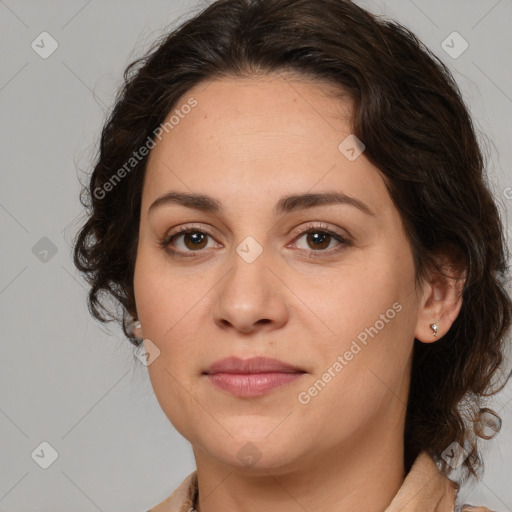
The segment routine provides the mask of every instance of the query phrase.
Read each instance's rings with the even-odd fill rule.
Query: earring
[[[436,323],[434,323],[429,326],[432,328],[434,337],[436,337],[437,339],[438,334],[437,336],[438,327]]]
[[[132,319],[127,325],[127,330],[139,343],[143,339],[138,336],[139,332],[142,334],[141,330],[142,328],[140,321],[136,320],[137,319]]]

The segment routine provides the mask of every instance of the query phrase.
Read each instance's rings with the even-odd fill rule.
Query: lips
[[[240,374],[275,373],[281,373],[300,372],[305,373],[302,369],[275,359],[260,357],[256,357],[244,360],[234,357],[228,357],[212,364],[205,372],[207,374],[223,373]]]
[[[257,357],[244,360],[234,357],[230,357],[218,361],[211,365],[204,373],[212,384],[219,389],[241,398],[259,397],[269,393],[275,389],[293,382],[306,373],[304,370],[276,359]]]

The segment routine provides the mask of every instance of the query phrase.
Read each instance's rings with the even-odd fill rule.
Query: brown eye
[[[311,248],[314,250],[322,249],[326,249],[329,245],[332,238],[331,234],[319,231],[311,232],[307,233],[307,237],[306,239],[309,246]]]
[[[186,257],[195,255],[192,253],[199,253],[207,247],[209,239],[213,239],[209,233],[193,228],[185,228],[161,240],[160,245],[170,254],[174,256],[181,256]]]
[[[207,234],[197,231],[190,232],[182,233],[177,236],[183,236],[184,245],[189,249],[194,250],[198,249],[202,249],[206,246],[207,242]]]
[[[212,251],[207,251],[209,239],[214,243],[209,248],[215,247],[215,240],[211,234],[205,231],[191,227],[185,227],[176,233],[170,235],[161,240],[159,244],[169,254],[174,257],[184,258],[205,255]],[[333,232],[326,228],[321,228],[313,226],[298,236],[294,244],[303,252],[309,253],[310,257],[326,257],[334,254],[352,245],[352,243],[339,234]],[[297,242],[305,237],[306,247],[301,247]]]
[[[309,253],[310,258],[317,258],[333,256],[353,245],[352,241],[346,238],[340,234],[333,231],[325,224],[315,226],[310,224],[307,230],[302,231],[295,239],[291,247],[298,248],[301,252]]]
[[[331,249],[335,250],[339,246],[348,245],[348,241],[339,235],[328,231],[317,229],[310,229],[298,237],[295,242],[300,249],[312,252],[321,252],[328,253]],[[304,237],[307,246],[300,246],[299,241]],[[332,242],[338,242],[333,245]]]

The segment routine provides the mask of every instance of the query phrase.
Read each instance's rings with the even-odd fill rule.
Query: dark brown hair
[[[155,138],[154,132],[186,92],[203,81],[224,77],[251,77],[288,72],[332,84],[353,101],[352,131],[365,145],[365,156],[380,169],[388,184],[389,193],[401,215],[414,259],[418,283],[432,270],[443,272],[435,257],[446,253],[465,275],[462,310],[449,332],[437,343],[425,344],[415,340],[411,386],[405,426],[405,463],[408,471],[422,449],[438,461],[447,475],[450,470],[439,456],[454,441],[468,451],[462,482],[483,466],[476,437],[488,438],[484,426],[493,418],[495,429],[500,417],[482,406],[486,398],[503,387],[493,388],[503,361],[506,336],[511,324],[511,300],[505,288],[508,274],[506,246],[500,215],[487,183],[484,159],[468,112],[455,81],[446,66],[404,26],[371,14],[348,0],[218,0],[156,43],[145,56],[129,65],[124,74],[124,83],[102,132],[99,153],[88,187],[82,191],[81,200],[89,215],[75,240],[74,263],[91,285],[88,300],[89,311],[101,322],[118,320],[130,342],[136,342],[126,327],[126,318],[136,315],[133,281],[138,236],[141,195],[147,157],[142,158],[113,188],[105,185],[147,141]],[[122,307],[122,318],[102,302],[109,297]]]

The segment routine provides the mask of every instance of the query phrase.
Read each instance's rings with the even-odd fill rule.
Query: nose
[[[245,334],[249,334],[259,331],[271,331],[282,327],[288,320],[288,310],[286,292],[287,288],[272,269],[270,260],[265,251],[255,261],[249,262],[245,261],[238,253],[233,252],[231,269],[215,290],[216,295],[214,299],[213,312],[213,319],[216,325],[222,329],[233,329]]]

